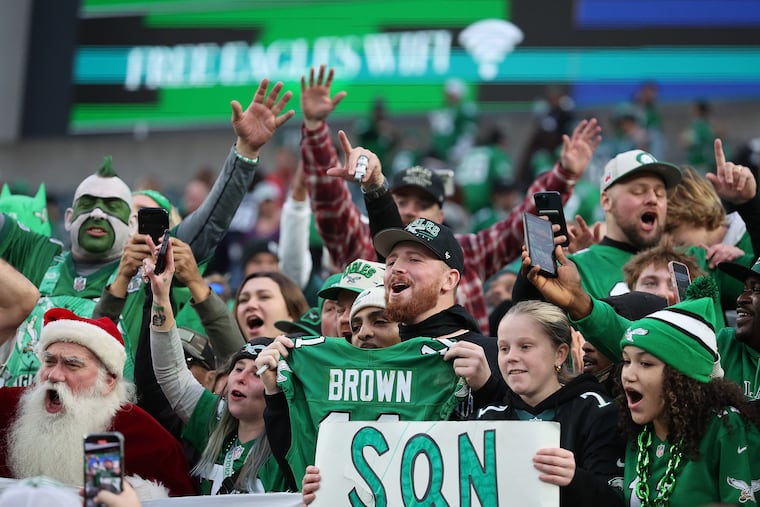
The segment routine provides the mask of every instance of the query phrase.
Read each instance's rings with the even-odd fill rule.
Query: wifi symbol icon
[[[484,19],[470,25],[461,32],[458,39],[461,44],[478,64],[478,74],[484,80],[489,81],[494,79],[498,72],[498,66],[508,53],[512,52],[515,46],[522,42],[524,37],[523,33],[518,27],[511,23],[500,19]]]

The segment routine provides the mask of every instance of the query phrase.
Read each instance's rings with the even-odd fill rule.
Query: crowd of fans
[[[284,85],[262,80],[247,108],[233,101],[232,127],[237,138],[217,176],[204,169],[186,183],[182,201],[174,203],[158,188],[129,189],[110,160],[78,185],[60,223],[53,224],[44,193],[24,199],[4,188],[0,200],[0,348],[1,357],[0,476],[21,479],[44,476],[69,486],[82,487],[81,435],[111,430],[123,433],[125,493],[101,492],[96,501],[117,506],[168,496],[301,491],[306,505],[319,496],[320,471],[314,464],[318,424],[341,413],[355,420],[375,420],[389,409],[376,401],[326,394],[336,364],[415,371],[409,402],[392,406],[399,420],[544,420],[560,422],[560,447],[539,450],[531,464],[541,481],[560,487],[560,505],[695,505],[752,503],[760,470],[760,379],[760,298],[760,198],[756,195],[758,163],[744,153],[731,162],[705,102],[696,102],[694,122],[681,135],[684,157],[675,163],[659,160],[666,148],[655,83],[643,84],[631,101],[613,108],[608,128],[595,118],[581,118],[564,90],[552,87],[535,109],[535,125],[519,161],[502,128],[479,122],[477,107],[460,80],[446,82],[444,106],[430,115],[430,143],[406,139],[381,99],[351,133],[331,131],[328,121],[347,93],[332,91],[333,71],[322,66],[301,78],[301,153],[271,146],[277,130],[294,116]],[[558,277],[543,276],[523,245],[522,213],[535,213],[534,193],[558,191],[568,218],[568,237],[555,237]],[[166,210],[171,234],[165,245],[137,232],[137,211],[144,206]],[[686,265],[694,281],[684,297],[677,295],[669,269],[671,261]],[[259,154],[276,150],[276,168],[261,175]],[[19,486],[42,495],[51,483],[35,481]],[[436,348],[441,354],[420,355],[421,346]]]

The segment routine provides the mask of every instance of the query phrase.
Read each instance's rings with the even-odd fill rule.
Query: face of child
[[[665,417],[665,404],[663,392],[664,363],[648,352],[636,346],[626,346],[622,351],[623,361],[621,379],[631,417],[636,424],[645,425],[651,422],[659,438],[664,439],[667,435],[667,421]]]
[[[556,365],[561,365],[567,357],[569,350],[566,345],[557,347],[532,317],[522,314],[515,314],[506,316],[499,325],[498,334],[498,363],[502,374],[510,388],[532,407],[537,405],[561,387],[557,376]]]

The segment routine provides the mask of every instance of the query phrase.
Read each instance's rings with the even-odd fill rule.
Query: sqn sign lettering
[[[531,421],[408,422],[353,422],[324,423],[320,426],[316,456],[322,479],[314,506],[350,505],[354,507],[371,506],[498,506],[542,507],[559,505],[558,487],[541,482],[532,464],[532,456],[541,448],[559,446],[559,427],[558,423]]]

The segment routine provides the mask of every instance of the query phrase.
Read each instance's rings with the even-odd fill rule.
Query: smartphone
[[[156,275],[163,273],[166,267],[166,254],[169,242],[170,242],[170,231],[168,228],[164,233],[161,242],[162,240],[157,257],[154,272]]]
[[[552,230],[552,224],[549,220],[545,220],[535,215],[525,212],[523,214],[523,223],[525,242],[531,261],[531,268],[537,265],[540,266],[540,274],[549,277],[557,277],[556,257],[555,252],[554,236]]]
[[[673,286],[676,290],[676,294],[677,302],[683,301],[686,297],[686,291],[691,282],[690,274],[686,265],[683,263],[676,261],[670,261],[668,264],[668,268]]]
[[[122,434],[118,432],[103,432],[84,435],[84,507],[100,507],[104,505],[94,501],[94,497],[103,489],[119,494],[123,488],[123,443],[124,439]]]
[[[150,235],[156,245],[157,245],[165,230],[169,229],[169,216],[167,211],[162,208],[147,208],[138,209],[138,233],[143,234]]]
[[[565,247],[569,246],[569,236],[565,217],[561,199],[560,193],[556,191],[546,191],[544,192],[538,192],[534,194],[534,201],[536,208],[536,214],[539,216],[546,216],[550,220],[552,224],[556,224],[560,226],[560,230],[554,236],[564,235],[566,239],[561,245]]]

